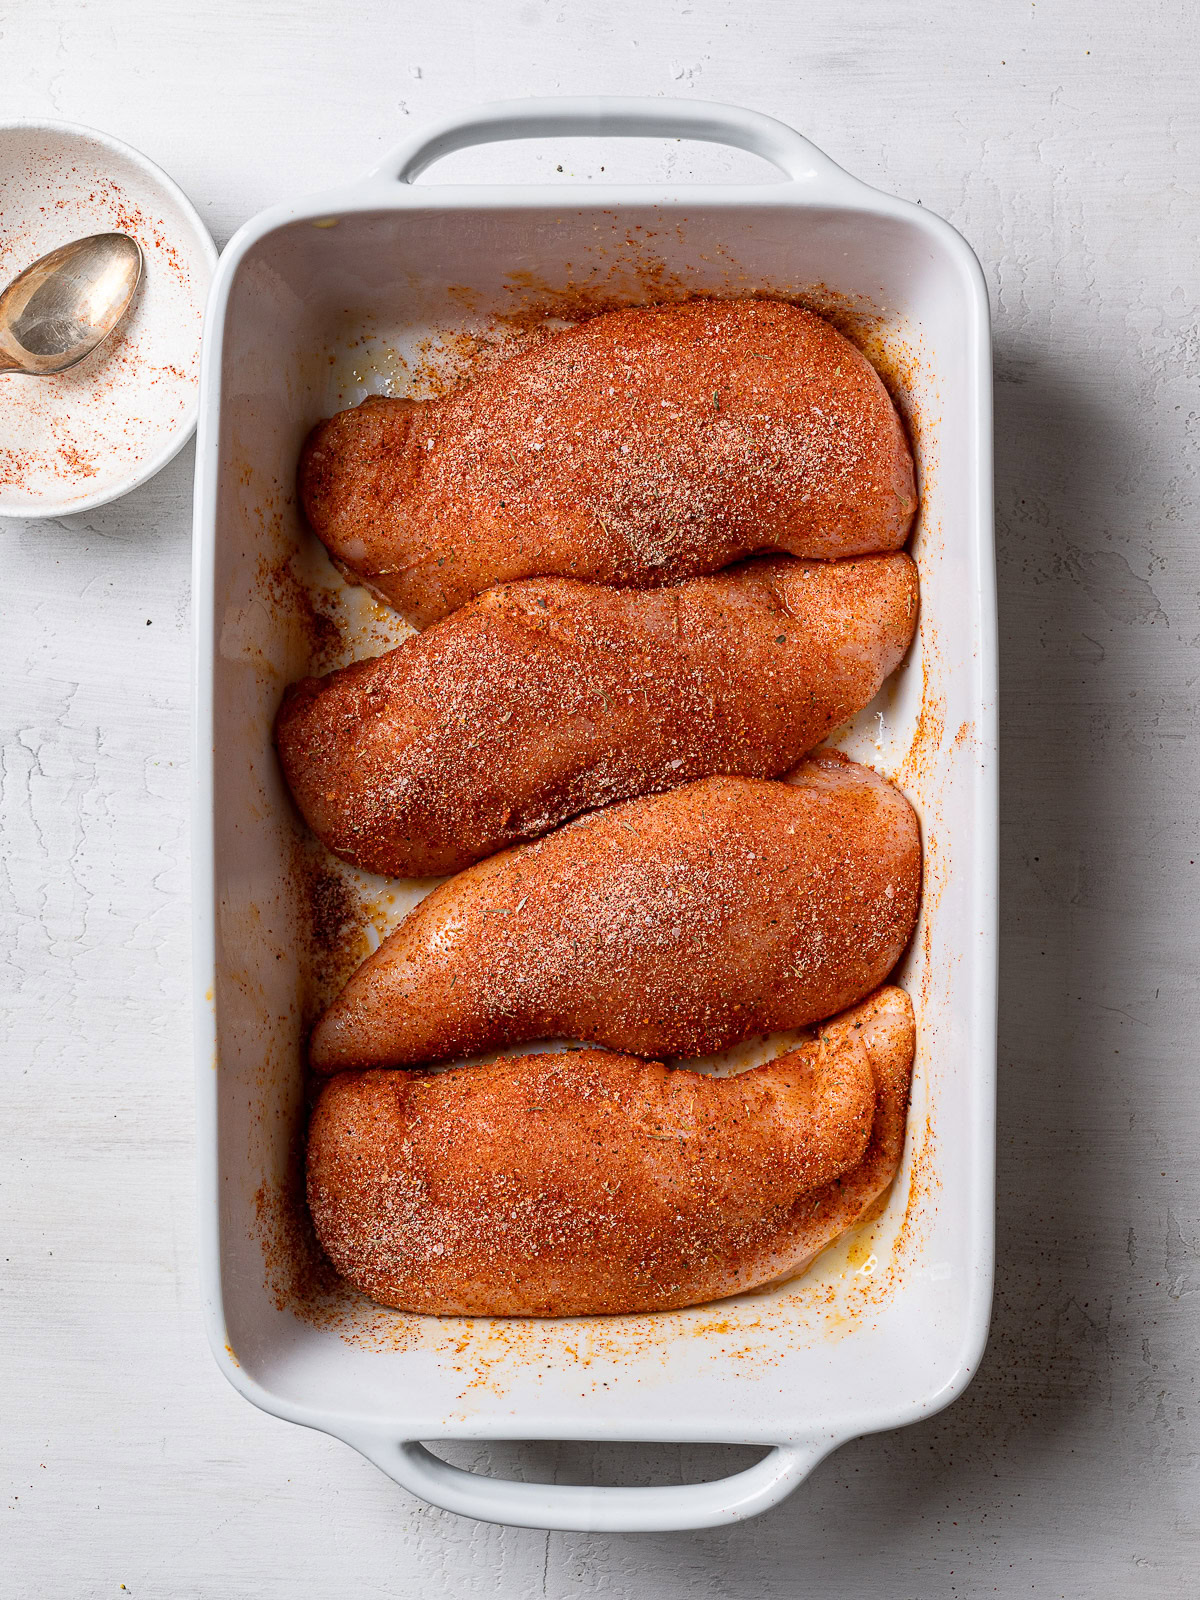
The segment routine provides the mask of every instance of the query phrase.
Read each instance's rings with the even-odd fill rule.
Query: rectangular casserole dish
[[[985,1341],[992,1281],[996,966],[996,665],[988,299],[972,250],[945,221],[855,181],[791,129],[755,113],[699,102],[615,100],[512,102],[448,121],[411,138],[363,182],[259,215],[239,231],[222,256],[208,307],[197,454],[194,574],[195,638],[194,942],[203,1290],[212,1349],[232,1384],[264,1410],[345,1439],[412,1492],[458,1513],[526,1526],[623,1531],[713,1526],[772,1506],[842,1441],[926,1417],[956,1397],[976,1369]],[[913,547],[923,583],[920,637],[895,680],[836,742],[899,781],[923,818],[927,877],[919,932],[898,976],[916,1002],[919,1043],[905,1163],[881,1214],[830,1249],[795,1283],[706,1307],[650,1316],[539,1321],[419,1318],[378,1308],[322,1276],[295,1192],[306,1105],[301,1045],[322,955],[363,953],[429,885],[386,885],[317,859],[289,805],[271,750],[271,722],[286,681],[384,646],[404,632],[364,595],[343,585],[298,517],[293,489],[298,446],[314,420],[376,388],[435,381],[504,328],[612,303],[645,303],[691,293],[797,295],[835,316],[881,365],[913,430],[923,501]],[[415,186],[414,179],[434,159],[477,142],[578,134],[689,138],[732,144],[773,162],[784,180],[729,188]],[[755,1467],[718,1482],[623,1490],[503,1482],[451,1468],[418,1442],[452,1438],[742,1442],[773,1447]]]

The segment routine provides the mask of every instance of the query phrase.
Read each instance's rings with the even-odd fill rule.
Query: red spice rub
[[[380,1071],[344,1074],[325,1086],[313,1117],[308,1147],[308,1196],[317,1234],[333,1263],[356,1287],[387,1305],[428,1314],[555,1316],[668,1309],[719,1298],[800,1272],[823,1247],[860,1217],[892,1181],[900,1160],[915,1042],[911,1004],[893,987],[824,1026],[818,1039],[763,1067],[724,1080],[594,1050],[526,1056],[436,1075]]]
[[[498,582],[557,574],[625,586],[652,587],[718,569],[759,550],[825,559],[899,549],[917,507],[912,459],[899,418],[879,377],[864,356],[826,321],[799,308],[775,301],[699,301],[599,315],[516,356],[446,398],[425,402],[373,398],[318,425],[303,448],[299,485],[309,520],[337,563],[422,627]]]
[[[303,815],[328,848],[358,867],[396,877],[449,873],[598,806],[723,772],[769,777],[787,771],[834,727],[870,701],[910,644],[917,611],[917,570],[907,554],[834,563],[770,557],[661,591],[624,591],[562,579],[539,579],[494,589],[387,654],[291,687],[277,717],[275,736],[284,772]]]
[[[792,783],[719,776],[591,813],[541,840],[503,852],[458,874],[427,897],[356,973],[313,1030],[309,1054],[317,1071],[438,1061],[536,1038],[574,1038],[642,1055],[700,1055],[775,1029],[801,1027],[853,1004],[886,978],[911,936],[918,907],[921,855],[916,814],[899,791],[865,767],[825,752],[804,762]]]

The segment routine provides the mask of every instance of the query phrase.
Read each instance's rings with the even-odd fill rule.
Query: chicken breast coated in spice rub
[[[889,987],[822,1027],[816,1039],[765,1066],[725,1079],[595,1050],[530,1055],[434,1075],[384,1071],[345,1074],[326,1084],[313,1115],[308,1146],[308,1198],[318,1237],[334,1265],[354,1286],[386,1305],[427,1314],[556,1316],[663,1310],[717,1299],[796,1274],[872,1205],[890,1184],[900,1163],[914,1050],[913,1010],[902,990]]]
[[[766,557],[667,589],[641,592],[543,578],[493,589],[387,654],[293,686],[280,709],[274,734],[287,780],[306,821],[330,849],[355,866],[385,875],[414,878],[452,872],[596,807],[717,773],[771,777],[789,770],[837,725],[870,701],[909,646],[917,616],[917,569],[905,553],[832,563]]]
[[[299,480],[304,512],[337,563],[421,627],[436,621],[495,583],[547,575],[646,588],[712,572],[760,550],[827,559],[899,549],[917,508],[913,462],[901,422],[878,373],[854,346],[819,316],[779,301],[697,301],[597,315],[508,360],[446,398],[428,401],[373,398],[316,426],[303,449]]]
[[[482,861],[434,890],[358,970],[313,1030],[309,1055],[317,1071],[435,1062],[538,1038],[570,1038],[645,1056],[699,1056],[756,1034],[805,1026],[855,1003],[886,978],[912,935],[918,904],[922,856],[916,815],[900,791],[871,771],[830,752],[807,759],[788,783],[719,776],[594,812],[541,839]]]

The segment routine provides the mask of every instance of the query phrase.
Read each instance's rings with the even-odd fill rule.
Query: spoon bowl
[[[143,260],[139,244],[126,233],[100,233],[59,246],[26,268],[0,295],[0,372],[42,377],[63,372],[85,359],[114,331],[130,307],[141,276]]]

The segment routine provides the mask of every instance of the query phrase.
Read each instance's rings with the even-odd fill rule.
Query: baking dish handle
[[[371,174],[371,180],[385,179],[410,184],[433,162],[456,151],[475,145],[503,141],[561,136],[648,137],[684,139],[735,146],[767,160],[795,182],[811,185],[821,180],[841,186],[858,182],[791,127],[759,112],[716,102],[653,98],[591,97],[530,99],[492,103],[447,118],[423,128],[393,149]]]
[[[344,1433],[342,1437],[406,1490],[443,1510],[497,1524],[564,1531],[625,1533],[688,1530],[722,1525],[754,1516],[781,1502],[840,1441],[834,1439],[776,1446],[756,1465],[718,1481],[650,1487],[595,1487],[542,1484],[494,1478],[453,1467],[418,1442]]]

